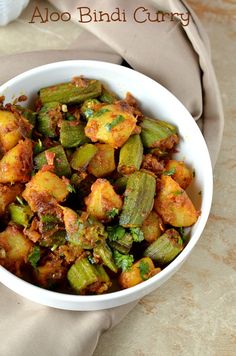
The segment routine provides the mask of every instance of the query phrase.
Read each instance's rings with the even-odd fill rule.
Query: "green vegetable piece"
[[[55,169],[55,173],[60,177],[65,176],[69,176],[71,175],[71,171],[70,166],[68,162],[67,157],[63,148],[61,145],[59,145],[51,148],[39,154],[34,158],[34,162],[37,169],[40,170],[43,166],[48,164],[46,157],[47,157],[47,154],[54,154],[55,156],[53,161]]]
[[[120,253],[116,250],[114,250],[113,255],[115,262],[117,266],[117,267],[122,269],[122,272],[124,272],[128,270],[132,267],[134,260],[133,255],[125,255]]]
[[[34,155],[36,155],[42,152],[44,149],[42,142],[39,138],[38,140],[39,141],[35,143],[33,150]]]
[[[61,223],[57,216],[48,214],[44,214],[46,215],[42,215],[40,218],[42,226],[42,230],[44,233],[49,231],[50,230],[55,229],[56,226]]]
[[[133,239],[130,233],[125,232],[125,234],[121,237],[115,240],[111,240],[109,243],[110,246],[114,249],[118,251],[123,254],[129,254],[129,252],[131,248],[133,243]]]
[[[148,256],[149,257],[153,260],[157,262],[161,265],[169,263],[182,251],[183,247],[183,243],[181,238],[178,232],[174,229],[169,229],[155,241],[150,245],[147,248],[144,252],[144,256]]]
[[[81,108],[81,111],[83,115],[86,119],[89,119],[94,114],[96,110],[96,106],[99,104],[102,104],[96,99],[87,99],[83,104]]]
[[[137,227],[141,226],[148,215],[152,209],[153,205],[156,188],[156,182],[155,178],[151,175],[145,172],[137,171],[129,176],[126,187],[124,203],[120,217],[119,224],[125,227]]]
[[[83,144],[85,145],[79,147],[72,155],[70,165],[71,163],[71,167],[75,170],[82,171],[86,170],[87,167],[92,158],[94,157],[98,150],[98,149],[95,145],[91,144]]]
[[[123,176],[118,178],[117,178],[114,183],[114,187],[117,192],[121,194],[123,194],[126,188],[127,183],[128,179],[128,176]]]
[[[29,255],[28,257],[28,261],[32,266],[33,268],[37,268],[38,263],[40,260],[41,254],[40,247],[38,246],[34,246],[33,250],[32,251]]]
[[[109,241],[115,241],[119,240],[123,238],[126,232],[126,230],[121,226],[109,226],[107,227],[108,237]]]
[[[101,93],[102,89],[101,84],[98,80],[87,80],[84,84],[80,86],[74,83],[64,83],[44,88],[39,91],[39,95],[40,99],[43,104],[48,103],[55,102],[59,102],[63,104],[68,104],[79,103],[83,102],[88,99],[98,97]]]
[[[140,262],[139,266],[138,267],[140,271],[140,273],[142,280],[146,280],[148,279],[148,275],[150,271],[150,267],[148,262],[144,262],[146,261],[142,259]]]
[[[61,124],[60,133],[60,141],[63,147],[68,148],[76,147],[85,143],[89,142],[89,140],[85,135],[84,128],[84,124],[80,123],[76,125],[72,124],[74,123],[70,121],[63,120]]]
[[[67,276],[69,282],[73,289],[80,293],[82,291],[91,284],[96,282],[98,281],[98,277],[97,272],[95,266],[90,264],[87,258],[82,258],[73,264],[68,271]]]
[[[153,119],[146,117],[143,120],[140,125],[142,127],[141,136],[144,147],[148,147],[149,148],[154,147],[158,147],[160,143],[163,139],[166,139],[173,135],[177,133],[177,131],[176,127],[166,122],[157,119]]]
[[[60,246],[65,244],[66,242],[66,231],[64,230],[58,230],[53,234],[44,238],[40,239],[39,242],[40,246],[51,248],[53,251]]]
[[[29,222],[33,215],[33,213],[28,205],[18,205],[13,203],[11,204],[10,204],[8,208],[10,213],[11,219],[14,223],[27,227],[29,224]]]
[[[38,131],[44,135],[44,136],[53,138],[57,136],[57,126],[58,122],[62,117],[61,111],[61,107],[60,103],[56,102],[52,102],[45,104],[40,110],[38,114],[37,123],[37,127]]]
[[[99,255],[102,260],[104,264],[105,265],[111,270],[116,273],[117,273],[117,268],[115,263],[113,259],[112,253],[109,247],[105,244],[100,244],[100,245],[95,246],[93,250],[95,255]]]
[[[16,107],[21,113],[24,118],[29,121],[29,123],[33,126],[35,126],[36,120],[36,118],[37,114],[31,110],[27,108],[23,107],[19,105],[16,105]]]
[[[105,124],[105,127],[108,132],[109,132],[120,123],[124,121],[125,119],[126,118],[122,115],[117,115],[113,120],[112,122]],[[101,108],[100,113],[102,110]],[[108,109],[103,109],[106,110]],[[96,114],[95,116],[97,116]],[[104,111],[103,112],[104,114]]]
[[[108,211],[106,215],[107,215],[107,217],[112,219],[119,214],[119,209],[115,208],[113,208],[109,211]]]
[[[101,284],[101,282],[105,283],[109,283],[110,281],[110,279],[103,266],[101,265],[96,265],[94,266],[96,270],[96,274],[98,278],[98,280]]]
[[[118,168],[117,169],[119,173],[124,174],[130,174],[140,169],[143,157],[143,147],[142,142],[140,137],[141,136],[136,134],[129,137],[129,138],[126,142],[122,147],[120,151]]]
[[[144,240],[144,236],[143,231],[138,227],[134,227],[136,228],[130,228],[130,232],[132,236],[134,242],[140,242]]]
[[[111,104],[115,103],[118,99],[118,97],[111,91],[106,88],[102,85],[102,92],[98,99],[102,102],[104,103]]]
[[[170,176],[174,174],[175,174],[176,170],[176,168],[174,167],[168,170],[163,172],[163,173],[161,174]]]

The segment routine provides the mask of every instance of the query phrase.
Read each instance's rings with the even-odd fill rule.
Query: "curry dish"
[[[173,155],[177,149],[180,137],[176,127],[167,122],[145,116],[135,98],[128,92],[123,100],[118,97],[97,80],[75,77],[68,83],[58,84],[39,90],[33,109],[27,108],[22,102],[27,99],[24,95],[13,103],[5,103],[2,96],[0,102],[0,217],[1,221],[0,244],[0,264],[19,277],[43,288],[78,294],[98,294],[134,286],[158,273],[178,255],[187,243],[184,227],[190,227],[197,221],[199,214],[185,191],[193,179],[193,171],[182,161],[174,160]]]

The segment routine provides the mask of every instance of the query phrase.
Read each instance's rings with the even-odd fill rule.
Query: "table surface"
[[[220,88],[224,107],[225,119],[224,137],[218,161],[214,173],[214,195],[212,208],[208,223],[199,242],[183,267],[167,282],[163,286],[141,300],[119,325],[102,336],[93,356],[118,356],[123,355],[130,356],[157,355],[161,356],[178,355],[201,355],[228,356],[236,354],[236,226],[235,218],[236,204],[236,167],[235,159],[236,155],[236,142],[235,138],[236,124],[236,68],[235,64],[236,54],[236,0],[189,0],[188,3],[193,7],[205,26],[211,42],[213,62]],[[29,14],[37,0],[32,0],[29,7],[25,10],[19,19],[5,27],[0,29],[0,54],[13,53],[32,50],[66,48],[77,39],[80,33],[78,26],[72,23],[61,24],[56,26],[52,23],[44,24],[32,24],[29,32]],[[52,7],[45,1],[41,1],[41,6]]]

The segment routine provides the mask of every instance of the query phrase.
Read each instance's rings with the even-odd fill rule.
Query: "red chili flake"
[[[53,166],[54,164],[55,154],[54,152],[50,152],[46,151],[45,154],[46,159],[48,164],[49,165]]]
[[[25,95],[22,95],[18,97],[18,102],[23,102],[27,100],[29,98]]]

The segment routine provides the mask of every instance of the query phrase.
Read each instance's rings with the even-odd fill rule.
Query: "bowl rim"
[[[64,68],[68,66],[86,65],[89,68],[94,68],[95,65],[98,69],[105,66],[109,69],[120,70],[130,75],[131,71],[151,84],[159,86],[161,90],[170,96],[180,105],[193,124],[201,142],[201,146],[205,152],[207,164],[208,186],[205,192],[205,209],[204,214],[199,217],[197,230],[193,235],[185,247],[177,257],[173,261],[157,274],[149,279],[133,287],[99,295],[83,295],[69,294],[48,290],[32,284],[18,277],[6,269],[2,266],[0,266],[0,281],[5,285],[19,294],[23,295],[18,290],[20,286],[22,290],[26,289],[30,292],[37,292],[45,298],[50,297],[57,301],[86,304],[98,302],[99,303],[130,296],[143,291],[158,281],[167,279],[186,259],[195,246],[201,235],[207,222],[211,208],[213,192],[213,177],[211,161],[207,146],[199,127],[189,112],[176,96],[163,86],[154,80],[140,72],[120,65],[98,60],[67,60],[65,61],[59,61],[35,67],[20,74],[12,78],[8,81],[0,86],[0,93],[3,93],[10,86],[23,79],[46,70]],[[8,283],[9,277],[12,282]],[[24,298],[27,297],[24,293]]]

